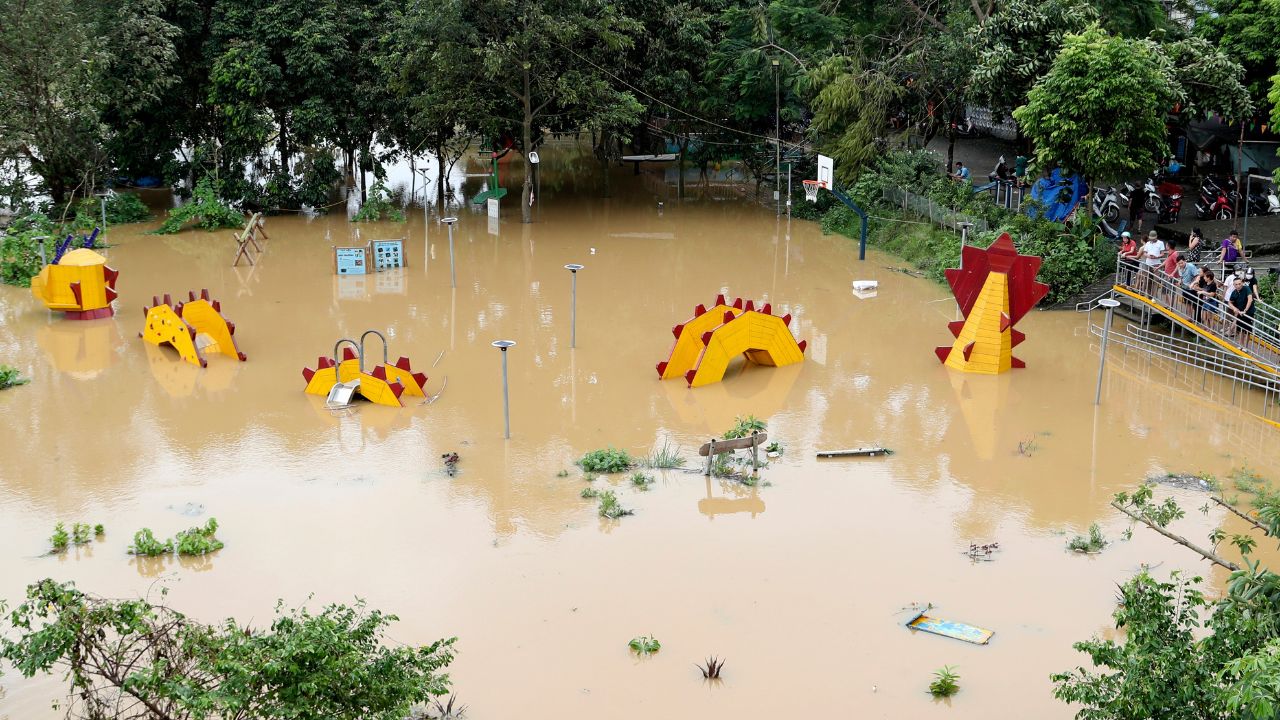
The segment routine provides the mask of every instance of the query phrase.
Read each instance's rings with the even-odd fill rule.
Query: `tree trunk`
[[[445,195],[444,186],[446,178],[445,161],[445,150],[443,146],[439,146],[433,150],[437,158],[438,164],[437,201],[437,211],[442,214],[444,213]]]
[[[677,186],[678,190],[678,200],[683,200],[684,194],[684,184],[685,186],[684,172],[686,160],[686,156],[689,143],[688,137],[681,141],[679,154]]]
[[[533,191],[532,164],[528,161],[529,153],[533,151],[533,114],[531,92],[531,83],[527,61],[523,68],[523,99],[522,136],[522,151],[525,157],[524,170],[524,179],[521,196],[521,223],[528,223],[532,221],[531,205],[530,201]]]
[[[951,173],[954,167],[954,152],[956,139],[954,130],[949,127],[948,130],[948,146],[946,172]]]
[[[358,164],[360,172],[359,178],[360,182],[361,201],[361,205],[367,202],[367,198],[366,163],[368,155],[368,148],[366,145],[361,151],[360,159]]]
[[[279,131],[278,149],[282,171],[286,175],[290,175],[290,149],[286,125],[281,115],[277,114],[276,119]]]

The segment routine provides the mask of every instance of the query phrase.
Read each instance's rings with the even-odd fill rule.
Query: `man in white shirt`
[[[1149,294],[1154,289],[1149,286],[1151,279],[1159,273],[1164,261],[1164,256],[1166,252],[1166,246],[1158,237],[1155,231],[1149,231],[1147,239],[1141,249],[1140,256],[1142,264],[1140,283],[1141,292]]]

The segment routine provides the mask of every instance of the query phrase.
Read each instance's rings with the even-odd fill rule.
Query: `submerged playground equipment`
[[[238,350],[234,341],[235,325],[222,316],[220,302],[211,299],[207,289],[202,289],[198,298],[194,291],[188,292],[188,302],[174,304],[169,294],[164,294],[163,300],[153,295],[151,306],[144,307],[145,322],[144,330],[138,334],[143,340],[157,346],[167,344],[174,348],[182,359],[203,368],[207,367],[206,352],[215,352],[243,361],[247,359],[244,353]]]
[[[1012,356],[1011,350],[1025,339],[1025,335],[1012,327],[1049,291],[1049,286],[1034,280],[1041,265],[1041,257],[1019,255],[1008,233],[1004,233],[986,250],[966,245],[962,252],[962,268],[946,270],[946,276],[965,319],[950,323],[948,327],[956,338],[954,345],[935,348],[938,358],[948,367],[965,372],[984,374],[999,374],[1014,368],[1026,367],[1022,361]]]
[[[33,296],[40,300],[51,310],[63,311],[69,320],[89,320],[111,317],[114,313],[111,303],[118,296],[114,286],[120,272],[107,266],[105,258],[87,247],[66,251],[72,239],[68,238],[59,248],[53,264],[44,266],[37,275],[31,278],[31,289]],[[93,236],[85,240],[89,244],[93,243]]]
[[[388,344],[385,336],[375,330],[367,330],[360,337],[359,342],[345,338],[338,340],[335,344],[332,357],[319,356],[316,369],[304,368],[302,374],[307,383],[305,393],[326,396],[326,403],[331,406],[346,406],[357,395],[377,404],[403,408],[402,396],[425,397],[424,387],[428,378],[425,374],[413,372],[408,358],[401,356],[395,365],[388,363]],[[364,341],[368,335],[376,335],[383,343],[383,363],[374,366],[370,372],[365,371]],[[339,349],[343,350],[343,359],[338,361]]]
[[[675,339],[667,361],[658,363],[656,369],[661,379],[683,377],[691,388],[721,381],[731,359],[742,354],[751,363],[770,366],[784,366],[802,361],[807,341],[797,342],[789,328],[790,314],[780,317],[773,315],[769,302],[757,310],[753,301],[738,298],[729,306],[721,293],[710,309],[699,303],[691,319],[673,328]]]

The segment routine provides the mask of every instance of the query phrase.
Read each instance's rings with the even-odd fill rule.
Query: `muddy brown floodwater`
[[[456,229],[457,289],[451,291],[445,227],[413,208],[407,225],[366,225],[363,238],[407,236],[409,268],[360,277],[334,277],[331,248],[354,231],[343,217],[270,217],[265,252],[256,266],[233,268],[230,232],[144,236],[150,225],[112,229],[109,262],[121,271],[116,318],[78,324],[46,312],[24,288],[0,287],[0,361],[20,366],[33,383],[0,393],[0,597],[17,600],[28,582],[51,575],[105,596],[133,596],[165,582],[171,604],[203,620],[267,621],[278,597],[289,603],[366,600],[401,617],[391,635],[406,644],[459,636],[453,683],[471,718],[834,717],[1068,718],[1073,710],[1052,699],[1049,674],[1084,662],[1070,643],[1110,630],[1115,586],[1144,564],[1198,571],[1219,589],[1224,577],[1147,530],[1090,558],[1067,553],[1064,538],[1097,522],[1117,541],[1127,525],[1107,501],[1149,473],[1277,467],[1275,431],[1133,356],[1112,355],[1103,405],[1092,406],[1098,349],[1081,314],[1036,312],[1024,319],[1026,369],[991,378],[950,373],[934,357],[956,310],[945,288],[886,269],[901,263],[873,251],[860,263],[852,242],[742,200],[676,200],[657,174],[616,173],[610,199],[602,199],[595,176],[547,151],[540,221],[523,226],[510,200],[499,225],[465,208]],[[724,382],[695,390],[655,377],[676,325],[719,293],[772,302],[809,346],[805,362],[792,368],[733,367]],[[600,520],[572,460],[609,444],[640,455],[667,441],[694,464],[697,446],[747,412],[763,418],[785,449],[756,488],[669,470],[645,493],[620,477],[603,479],[636,514],[617,522]],[[392,360],[404,354],[427,373],[436,403],[333,413],[304,391],[300,369],[368,328],[387,333]],[[248,362],[215,356],[202,371],[137,339],[150,296],[204,288],[221,301]],[[135,529],[147,526],[166,536],[213,515],[227,548],[199,562],[141,562],[124,552]],[[910,603],[933,603],[939,616],[995,630],[990,646],[976,646],[904,629]],[[53,680],[26,681],[7,670],[0,718],[52,717]],[[106,539],[58,557],[46,555],[51,527],[58,521],[104,522]],[[512,438],[503,441],[500,357],[490,343],[504,337],[518,342],[509,352]],[[924,692],[933,669],[956,665],[962,691],[945,704]],[[815,451],[870,444],[894,448],[892,457],[817,461]],[[569,349],[570,277],[563,264],[584,263],[578,279],[577,348]],[[662,642],[662,651],[643,661],[628,653],[627,640],[650,632]],[[712,653],[727,659],[722,683],[704,683],[694,664]],[[973,564],[961,551],[991,540],[1001,545],[994,562]],[[1222,517],[1190,512],[1181,532],[1200,537]],[[878,295],[862,300],[849,290],[852,279],[878,279]],[[446,476],[439,456],[453,450],[461,456],[457,476]],[[1176,490],[1193,509],[1202,497]]]

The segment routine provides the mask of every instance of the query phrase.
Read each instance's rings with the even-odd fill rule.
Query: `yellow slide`
[[[720,381],[733,358],[743,354],[752,363],[775,367],[801,362],[807,343],[796,341],[789,328],[790,315],[779,317],[771,314],[771,305],[767,303],[757,311],[753,302],[737,298],[732,305],[727,305],[723,295],[719,295],[711,310],[699,305],[695,310],[694,317],[673,329],[676,339],[667,361],[658,364],[657,369],[662,379],[684,376],[690,387],[698,387]]]

